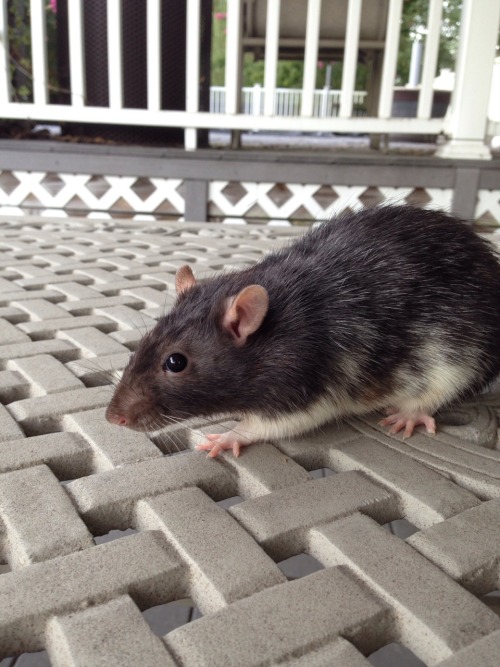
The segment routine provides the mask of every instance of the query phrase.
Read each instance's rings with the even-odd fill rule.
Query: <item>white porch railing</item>
[[[274,105],[271,104],[272,114],[278,116],[300,116],[302,93],[302,89],[276,88],[274,95]],[[342,90],[323,89],[314,91],[312,116],[318,118],[337,117],[341,106]],[[251,87],[242,87],[241,113],[258,116],[265,114],[265,91],[262,86],[257,84]],[[226,91],[224,86],[211,86],[210,91],[210,113],[226,113]],[[365,91],[353,91],[353,115],[367,115],[363,111],[367,94]]]
[[[147,0],[147,109],[126,108],[124,104],[122,23],[121,0],[105,0],[107,9],[107,47],[109,102],[108,107],[93,107],[86,104],[85,75],[85,52],[83,42],[83,0],[68,0],[69,22],[69,66],[71,81],[71,104],[49,104],[46,30],[44,13],[48,0],[30,0],[32,61],[34,82],[32,102],[14,102],[11,92],[7,15],[7,0],[0,0],[0,114],[2,118],[60,122],[106,123],[127,125],[185,127],[185,149],[196,149],[196,128],[207,128],[280,130],[318,132],[438,134],[445,131],[452,139],[442,154],[464,157],[489,157],[489,152],[484,145],[491,78],[500,14],[500,0],[463,0],[460,47],[456,70],[456,83],[450,112],[447,119],[431,118],[432,84],[436,71],[443,0],[430,0],[429,16],[417,118],[391,118],[403,0],[389,0],[383,63],[377,109],[369,116],[356,116],[355,76],[359,50],[363,3],[375,0],[349,0],[344,45],[344,64],[341,90],[323,99],[315,91],[316,70],[320,43],[321,0],[307,0],[307,20],[304,29],[304,78],[299,103],[291,97],[291,92],[281,101],[282,91],[276,87],[276,68],[278,59],[280,13],[286,11],[286,4],[278,0],[268,0],[265,37],[265,71],[261,102],[249,112],[241,107],[242,0],[227,0],[227,25],[224,111],[199,112],[201,0],[187,0],[187,51],[185,111],[162,109],[160,92],[161,70],[160,0]],[[329,104],[339,107],[338,115],[329,112]],[[285,125],[280,109],[287,109]]]

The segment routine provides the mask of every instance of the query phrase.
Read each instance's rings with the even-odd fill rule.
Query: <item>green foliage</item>
[[[226,14],[226,0],[214,0],[213,5],[212,38],[211,63],[211,85],[216,86],[223,86],[225,75],[225,49],[226,39],[225,35],[226,25],[226,19],[221,17]]]
[[[341,89],[343,69],[343,62],[333,62],[332,64],[331,75],[330,88],[338,90]],[[366,90],[367,80],[367,69],[366,65],[362,63],[358,63],[356,71],[355,86],[355,90]],[[327,62],[323,62],[319,61],[316,80],[316,88],[323,88],[326,84]]]
[[[31,56],[31,35],[29,27],[29,4],[12,2],[7,5],[8,13],[8,33],[10,64],[11,87],[14,101],[27,102],[32,101],[32,81],[30,77],[32,69]]]
[[[8,33],[11,85],[13,100],[21,102],[31,102],[33,98],[33,78],[31,48],[30,7],[29,0],[8,0],[7,4],[8,16]],[[46,18],[47,54],[49,85],[50,89],[56,89],[58,85],[57,67],[56,22],[56,16],[50,7],[46,7]]]
[[[400,47],[397,70],[397,84],[405,84],[408,80],[412,42],[418,34],[424,35],[428,18],[429,0],[404,0]],[[443,68],[453,68],[458,45],[460,25],[461,0],[444,0],[443,13],[437,71]],[[225,53],[225,38],[226,20],[219,17],[226,12],[226,0],[214,0],[213,40],[212,45],[212,85],[224,85]],[[277,74],[277,87],[298,88],[302,87],[303,71],[303,61],[287,61],[278,61]],[[245,53],[243,61],[243,85],[263,84],[264,72],[264,58],[256,59],[252,53]],[[368,73],[365,65],[359,62],[356,74],[356,90],[366,90]],[[333,62],[332,66],[331,79],[331,87],[338,90],[341,86],[342,74],[342,62]],[[326,75],[326,63],[318,63],[316,83],[317,88],[324,88]]]
[[[225,16],[227,8],[225,0],[214,0],[213,7],[212,38],[211,69],[211,85],[223,87],[225,78],[225,67],[226,21]],[[279,61],[277,71],[277,87],[300,88],[302,84],[303,72],[303,61]],[[243,66],[242,81],[244,86],[252,86],[256,84],[263,84],[264,76],[264,59],[255,59],[253,53],[245,53],[243,59]]]
[[[403,8],[400,47],[398,61],[396,82],[400,85],[407,84],[410,66],[412,43],[419,35],[424,38],[428,19],[429,0],[405,0]],[[462,0],[444,0],[441,30],[441,38],[439,48],[437,69],[436,74],[443,68],[453,69],[458,45],[460,26],[460,20]]]
[[[278,61],[277,68],[277,87],[281,88],[300,89],[303,83],[304,65],[303,61],[289,60]],[[243,69],[243,86],[250,86],[258,84],[263,85],[264,79],[264,60],[255,60],[253,53],[246,53],[244,56]],[[343,63],[339,62],[331,63],[332,67],[331,72],[330,88],[335,89],[340,89],[342,79]],[[366,90],[367,69],[364,64],[359,64],[356,73],[356,90]],[[316,75],[316,89],[323,88],[326,84],[326,75],[328,62],[319,62]]]
[[[277,87],[292,88],[299,88],[302,86],[303,72],[303,61],[279,61],[277,67]],[[264,60],[254,60],[253,53],[247,53],[244,55],[243,72],[243,86],[251,86],[257,84],[263,84],[264,80]]]
[[[303,61],[279,61],[277,67],[277,87],[290,88],[299,88],[302,86],[303,74]]]

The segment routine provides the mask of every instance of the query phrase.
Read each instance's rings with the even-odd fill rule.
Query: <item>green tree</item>
[[[403,8],[400,43],[396,82],[401,85],[407,83],[409,74],[412,44],[417,38],[425,38],[428,18],[429,0],[405,0]],[[444,0],[441,28],[441,36],[438,55],[437,73],[440,69],[447,68],[453,69],[459,42],[460,20],[462,0]]]
[[[290,88],[299,88],[302,86],[303,72],[303,61],[287,60],[285,61],[278,61],[277,68],[277,87]],[[264,80],[264,60],[256,60],[251,52],[244,55],[243,78],[243,86],[251,86],[257,84],[263,84]]]
[[[7,4],[8,16],[8,36],[11,86],[14,102],[33,102],[33,80],[31,44],[30,11],[30,5],[28,0],[8,0]],[[47,37],[48,86],[50,92],[58,90],[57,36],[56,7],[55,3],[47,3],[45,14]]]
[[[408,80],[412,43],[418,35],[425,37],[428,16],[429,0],[405,0],[402,14],[400,49],[397,70],[397,84],[405,84]],[[458,46],[462,0],[444,0],[437,71],[443,68],[453,68]],[[212,85],[224,85],[225,54],[226,0],[214,0],[213,40],[212,45]],[[303,69],[303,61],[286,61],[278,61],[277,74],[277,87],[298,88],[302,87]],[[254,54],[246,53],[243,62],[243,85],[249,86],[258,83],[262,84],[264,76],[264,59],[256,59]],[[359,62],[356,75],[356,90],[366,90],[367,82],[367,67]],[[342,62],[332,62],[331,88],[340,88],[342,79]],[[326,63],[318,63],[316,86],[321,89],[325,84]]]
[[[216,86],[223,86],[225,77],[225,49],[226,39],[225,35],[226,27],[226,0],[214,0],[213,5],[212,37],[211,58],[211,85]]]

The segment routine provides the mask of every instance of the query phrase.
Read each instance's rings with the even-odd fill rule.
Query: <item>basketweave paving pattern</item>
[[[295,229],[103,221],[3,218],[0,222],[0,557],[0,656],[8,666],[21,653],[46,651],[47,665],[258,666],[266,665],[359,667],[371,664],[386,645],[396,644],[421,664],[444,667],[497,666],[500,653],[500,453],[498,444],[500,392],[493,392],[440,416],[436,437],[418,433],[406,442],[378,427],[376,417],[349,421],[294,440],[251,446],[237,460],[229,453],[214,460],[193,449],[191,431],[182,425],[153,438],[113,426],[104,421],[104,409],[110,397],[109,372],[121,371],[143,332],[172,305],[175,269],[188,261],[199,275],[255,263],[270,249],[299,233]],[[298,554],[309,554],[311,573],[295,578],[289,565]],[[385,524],[405,520],[414,526],[406,539],[391,533]],[[150,620],[158,607],[172,620],[171,630]],[[187,599],[198,610],[190,623]],[[120,539],[104,542],[101,536],[109,534]]]

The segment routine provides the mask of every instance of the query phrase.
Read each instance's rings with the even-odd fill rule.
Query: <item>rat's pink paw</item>
[[[426,429],[429,434],[435,434],[436,430],[436,425],[433,417],[423,412],[408,414],[401,412],[394,412],[379,422],[379,425],[386,426],[391,426],[389,433],[395,434],[404,429],[404,438],[410,437],[413,433],[415,427],[419,425],[425,425]]]
[[[251,444],[251,441],[241,436],[237,437],[233,432],[228,432],[223,434],[209,434],[205,437],[210,441],[196,446],[195,449],[209,452],[208,457],[214,458],[222,451],[232,449],[234,456],[237,457],[240,455],[240,447]]]

